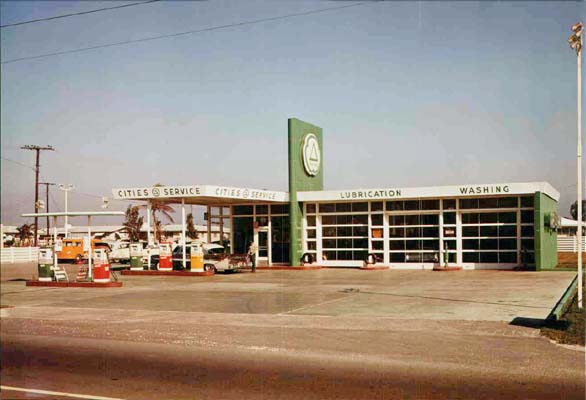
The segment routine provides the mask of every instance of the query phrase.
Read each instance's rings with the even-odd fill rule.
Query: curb
[[[186,276],[193,277],[210,276],[215,275],[213,271],[194,272],[186,271],[147,271],[149,270],[138,271],[124,270],[120,273],[123,275],[136,276]]]
[[[96,282],[51,282],[31,281],[27,281],[25,286],[46,287],[76,287],[97,288],[101,288],[122,287],[124,283],[115,281],[102,283]]]
[[[446,272],[455,271],[459,271],[463,269],[462,267],[435,267],[431,270],[436,271],[441,271]]]

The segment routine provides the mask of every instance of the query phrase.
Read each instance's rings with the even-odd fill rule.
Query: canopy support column
[[[207,243],[211,243],[211,207],[209,206],[207,206]]]
[[[151,231],[151,206],[150,202],[147,202],[147,265],[148,265],[147,269],[150,270],[151,268],[151,259],[150,252],[152,240]]]
[[[54,252],[53,259],[53,263],[54,271],[57,267],[58,261],[58,257],[56,249],[57,245],[57,218],[55,215],[53,218],[53,225],[54,229],[53,230],[54,234],[53,239],[53,248]]]
[[[88,279],[89,281],[93,281],[92,257],[93,256],[92,252],[92,248],[91,227],[91,216],[88,215],[88,244],[89,248],[88,253]]]
[[[181,236],[182,246],[182,258],[183,268],[186,268],[186,223],[185,204],[185,200],[182,198],[181,202],[182,206],[182,232]]]
[[[219,220],[220,218],[219,224],[220,240],[219,244],[223,246],[225,246],[224,241],[224,229],[223,212],[224,208],[225,207],[221,206],[219,208]]]

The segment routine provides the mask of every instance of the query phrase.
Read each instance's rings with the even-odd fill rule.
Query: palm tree
[[[22,247],[23,242],[24,243],[33,235],[34,223],[28,224],[25,223],[19,227],[17,227],[18,234],[20,241]]]
[[[162,214],[168,222],[174,222],[174,218],[170,215],[176,211],[173,208],[163,201],[156,199],[150,199],[149,201],[153,223],[155,239],[158,243],[160,240],[162,230],[162,226],[161,222],[157,217],[157,213]],[[162,187],[163,185],[159,183],[155,183],[154,187]]]

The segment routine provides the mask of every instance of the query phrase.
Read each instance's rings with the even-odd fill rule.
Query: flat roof
[[[70,211],[66,212],[60,212],[38,213],[29,213],[20,215],[23,217],[62,217],[66,216],[70,217],[85,216],[118,216],[125,215],[125,212],[121,211]]]
[[[524,182],[520,183],[502,183],[400,188],[391,186],[383,188],[311,191],[301,191],[296,194],[299,202],[375,200],[410,199],[454,197],[469,197],[523,195],[532,194],[536,192],[543,192],[557,202],[561,194],[546,182]],[[132,188],[116,188],[111,191],[115,199],[132,200],[140,200],[159,199],[169,203],[182,203],[196,205],[223,206],[256,203],[287,203],[289,199],[289,192],[207,185],[195,185],[193,186],[172,186]]]
[[[390,186],[385,188],[365,189],[336,190],[330,191],[306,191],[297,193],[297,199],[304,202],[315,201],[339,201],[372,200],[412,199],[427,198],[462,197],[499,196],[533,194],[541,191],[556,201],[559,200],[560,194],[548,182],[526,182],[519,183],[474,184],[451,186],[417,187],[403,188]]]
[[[131,200],[141,200],[158,199],[163,200],[168,203],[181,203],[183,199],[185,204],[202,205],[231,205],[257,203],[285,203],[289,202],[289,195],[287,192],[259,189],[206,185],[196,185],[192,186],[173,186],[126,188],[118,188],[112,189],[114,199]]]

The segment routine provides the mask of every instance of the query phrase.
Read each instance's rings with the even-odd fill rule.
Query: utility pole
[[[50,212],[49,205],[49,186],[53,186],[57,185],[55,183],[41,182],[40,185],[45,185],[46,189],[46,212],[48,213]],[[46,223],[47,235],[51,236],[50,235],[50,220],[48,215],[46,218]]]
[[[21,149],[28,150],[32,150],[36,151],[35,177],[35,214],[37,214],[39,209],[38,189],[39,183],[40,157],[40,151],[47,150],[53,151],[54,149],[51,145],[44,146],[30,145],[26,145],[21,147]],[[34,221],[34,245],[36,248],[38,241],[38,217],[35,216]]]
[[[582,257],[583,250],[582,231],[583,222],[582,221],[582,162],[581,117],[581,99],[582,95],[581,72],[581,56],[583,29],[582,23],[579,22],[571,27],[573,33],[568,40],[570,47],[576,51],[577,61],[577,228],[578,250],[578,308],[583,309],[583,280]]]
[[[65,192],[65,213],[69,212],[68,211],[68,192],[70,191],[75,187],[71,184],[59,184],[59,189]],[[68,238],[68,217],[67,214],[64,218],[64,238]]]

